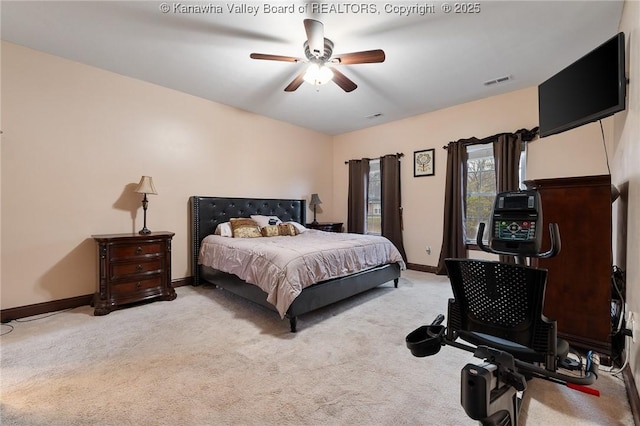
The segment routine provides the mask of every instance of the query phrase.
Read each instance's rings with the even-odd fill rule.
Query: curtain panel
[[[521,134],[505,134],[499,135],[493,143],[494,160],[496,179],[496,192],[514,191],[519,189],[519,166],[523,143]],[[499,261],[507,263],[515,263],[515,257],[508,255],[499,255]]]
[[[401,163],[399,155],[387,155],[380,158],[381,178],[381,234],[392,242],[400,252],[406,263],[407,259],[403,243],[403,230],[401,194]]]
[[[364,158],[359,160],[350,160],[348,163],[349,172],[348,193],[348,205],[347,232],[354,233],[364,234],[366,228],[367,214],[368,181],[369,169],[369,159]]]
[[[466,167],[467,155],[466,146],[479,140],[475,138],[465,140],[460,140],[456,142],[450,142],[447,147],[447,162],[444,207],[443,238],[439,261],[436,270],[436,274],[443,275],[447,273],[445,262],[446,258],[467,258],[464,226],[465,220],[464,194],[466,193]]]
[[[523,146],[522,138],[520,134],[501,134],[493,143],[493,149],[495,162],[496,184],[496,192],[513,191],[519,189],[519,164]]]

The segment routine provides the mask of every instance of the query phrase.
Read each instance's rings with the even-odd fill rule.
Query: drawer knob
[[[143,252],[142,247],[137,247],[136,250],[136,254],[141,254]]]
[[[139,264],[136,267],[136,269],[138,272],[143,271],[144,268],[143,265]]]
[[[140,289],[142,285],[141,286],[141,282],[137,282],[136,284],[136,288],[139,289]]]

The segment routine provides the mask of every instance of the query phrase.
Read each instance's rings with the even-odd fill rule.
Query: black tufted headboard
[[[200,284],[200,269],[197,264],[201,241],[208,235],[213,234],[218,224],[229,221],[230,218],[247,217],[253,214],[278,216],[282,221],[295,221],[304,225],[306,221],[306,200],[241,198],[193,196],[189,198],[191,203],[192,263],[192,272],[196,285]]]

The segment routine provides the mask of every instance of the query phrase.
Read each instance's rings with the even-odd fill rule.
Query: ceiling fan
[[[324,37],[324,25],[319,21],[312,19],[305,19],[304,23],[307,39],[303,45],[306,59],[286,56],[256,53],[251,53],[250,57],[254,59],[292,62],[301,62],[310,64],[283,90],[287,92],[294,92],[305,81],[315,85],[320,85],[332,80],[346,92],[350,92],[358,88],[355,83],[335,68],[335,65],[344,65],[385,62],[385,52],[379,49],[349,53],[333,56],[333,49],[334,45],[332,41]]]

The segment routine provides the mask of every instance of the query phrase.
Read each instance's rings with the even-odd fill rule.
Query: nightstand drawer
[[[158,289],[158,292],[161,293],[162,287],[162,275],[157,275],[150,278],[130,281],[119,283],[114,283],[112,289],[112,295],[114,296],[129,295],[150,289]]]
[[[150,261],[145,261],[133,263],[115,263],[111,265],[111,279],[118,279],[124,276],[130,275],[141,274],[152,272],[162,272],[163,267],[163,263],[161,258]]]
[[[124,259],[139,256],[157,255],[159,256],[162,252],[163,245],[162,242],[155,242],[153,243],[127,244],[128,245],[113,245],[111,252],[111,260]]]

